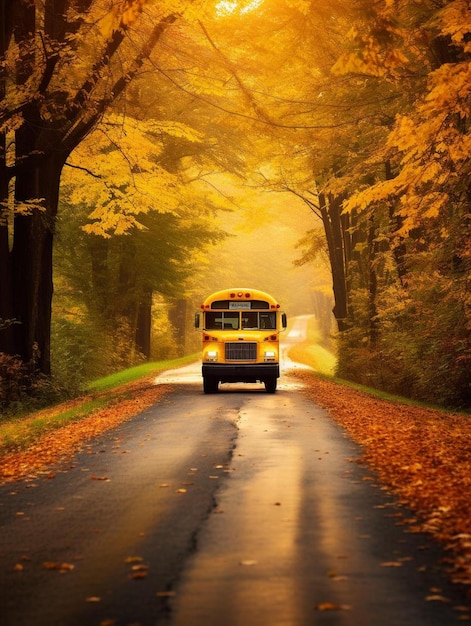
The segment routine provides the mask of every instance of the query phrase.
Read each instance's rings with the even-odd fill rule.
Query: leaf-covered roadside
[[[78,420],[40,436],[27,449],[8,452],[4,454],[0,451],[0,482],[4,483],[13,480],[35,477],[41,474],[51,476],[51,465],[67,458],[80,449],[85,442],[107,430],[111,429],[159,401],[168,391],[168,386],[154,384],[155,375],[121,386],[118,393],[104,392],[82,397],[35,414],[34,419],[53,420],[60,420],[60,416],[70,409],[84,407],[90,404],[90,400],[103,397],[105,406],[90,413]]]
[[[304,380],[307,395],[326,410],[337,423],[346,430],[351,438],[362,446],[361,462],[367,463],[377,474],[382,484],[399,498],[400,502],[414,512],[414,517],[406,520],[411,530],[417,532],[429,532],[445,546],[454,582],[469,586],[471,590],[471,417],[377,399],[365,393],[316,376],[306,371],[293,372]]]

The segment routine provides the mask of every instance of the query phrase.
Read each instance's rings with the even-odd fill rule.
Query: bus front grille
[[[257,358],[257,342],[230,342],[225,344],[225,359],[228,361],[244,361],[251,360],[255,361]]]

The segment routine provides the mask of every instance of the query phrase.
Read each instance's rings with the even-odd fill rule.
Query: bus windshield
[[[276,330],[276,312],[270,312],[244,311],[239,312],[233,311],[224,311],[220,312],[205,312],[205,328],[208,330]]]
[[[222,312],[205,312],[205,328],[209,330],[239,330],[239,320],[240,316],[239,312],[231,311],[226,311]]]
[[[242,312],[242,328],[249,330],[251,329],[256,330],[262,329],[263,330],[274,330],[276,327],[276,313],[272,312],[250,312]]]

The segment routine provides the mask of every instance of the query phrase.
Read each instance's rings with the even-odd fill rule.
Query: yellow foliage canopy
[[[188,141],[197,142],[201,140],[199,133],[183,124],[165,121],[142,121],[111,114],[74,152],[69,160],[72,169],[69,180],[72,190],[69,196],[69,203],[89,205],[91,222],[83,228],[88,232],[106,237],[125,234],[133,228],[142,228],[137,216],[153,210],[163,213],[176,213],[180,203],[178,188],[182,183],[181,177],[159,166],[158,160],[163,148],[162,137],[169,136],[184,138]]]

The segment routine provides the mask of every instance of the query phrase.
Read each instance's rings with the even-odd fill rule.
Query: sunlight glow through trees
[[[254,11],[262,5],[264,0],[252,0],[252,2],[246,3],[234,1],[227,0],[223,0],[217,4],[215,8],[217,17],[224,17],[237,14],[242,15],[246,14],[252,11]]]

